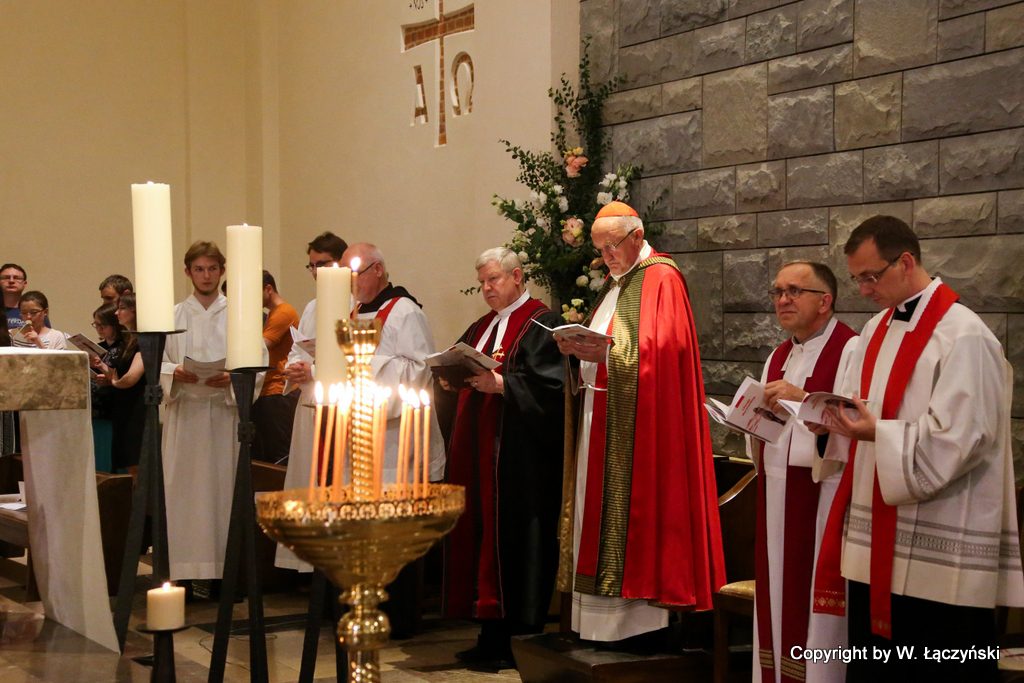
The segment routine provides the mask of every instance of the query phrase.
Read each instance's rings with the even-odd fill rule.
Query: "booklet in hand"
[[[212,361],[198,361],[190,357],[186,356],[183,363],[183,369],[194,374],[198,377],[198,383],[202,384],[209,379],[220,375],[225,372],[226,360],[225,358]]]
[[[434,375],[444,380],[453,388],[461,388],[467,385],[469,379],[476,375],[490,371],[500,366],[499,362],[463,342],[459,342],[444,351],[429,355],[425,359],[426,363]]]
[[[758,438],[769,443],[774,443],[781,435],[789,419],[789,415],[775,413],[767,405],[764,394],[764,385],[747,376],[741,384],[731,404],[727,405],[710,397],[705,405],[710,416],[717,422],[734,431]]]
[[[96,357],[102,359],[107,351],[101,347],[90,339],[81,334],[76,334],[68,337],[67,341],[80,350],[90,355],[90,357]]]
[[[613,343],[613,338],[610,336],[578,324],[568,324],[552,328],[545,325],[536,319],[530,321],[551,332],[556,339],[567,339],[571,341],[586,341],[592,343],[602,343],[609,344]]]
[[[780,405],[799,420],[833,427],[837,423],[829,408],[835,411],[843,410],[849,418],[856,419],[859,413],[855,403],[848,397],[827,392],[811,392],[801,402],[784,400],[779,401]]]

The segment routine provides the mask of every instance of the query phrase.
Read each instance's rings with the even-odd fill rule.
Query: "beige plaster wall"
[[[349,241],[374,241],[384,251],[394,282],[406,285],[426,307],[438,346],[449,342],[487,308],[478,297],[464,297],[458,290],[475,284],[473,261],[481,250],[505,242],[511,230],[491,206],[492,195],[522,192],[515,183],[516,167],[498,142],[503,137],[539,150],[549,146],[551,110],[545,91],[562,71],[574,70],[578,56],[578,3],[570,0],[547,2],[475,2],[475,30],[445,38],[445,67],[450,72],[451,59],[462,50],[472,56],[475,78],[472,113],[455,118],[447,98],[447,146],[437,147],[438,61],[436,43],[401,52],[401,26],[436,17],[436,2],[428,1],[420,11],[410,2],[339,2],[325,0],[282,5],[279,11],[281,228],[282,286],[285,296],[300,306],[314,293],[313,282],[300,268],[305,261],[305,244],[318,232],[330,228]],[[429,122],[414,125],[415,65],[422,65]],[[449,13],[468,4],[450,0],[443,7]]]

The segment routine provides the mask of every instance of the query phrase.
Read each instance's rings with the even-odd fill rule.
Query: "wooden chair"
[[[719,511],[722,530],[727,580],[731,581],[713,595],[714,617],[714,683],[725,683],[728,679],[730,626],[735,615],[752,620],[754,605],[754,579],[754,557],[756,502],[756,473],[752,468],[727,491],[719,497]]]

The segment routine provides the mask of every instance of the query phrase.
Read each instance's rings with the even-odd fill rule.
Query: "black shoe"
[[[516,669],[516,664],[510,654],[507,656],[500,656],[477,662],[471,663],[467,668],[467,670],[486,673],[496,673],[502,670],[509,669]]]
[[[455,653],[456,659],[467,664],[472,664],[495,660],[495,653],[489,649],[483,647],[478,644],[470,648]]]

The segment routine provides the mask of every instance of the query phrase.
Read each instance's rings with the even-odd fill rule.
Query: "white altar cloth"
[[[0,399],[0,410],[20,410],[21,440],[25,478],[29,533],[34,571],[47,617],[114,651],[119,651],[108,596],[102,551],[93,448],[87,356],[84,352],[0,348],[0,366],[4,371],[0,383],[12,390]],[[68,408],[69,398],[84,395],[85,401],[74,399],[76,407]],[[52,396],[52,403],[46,404],[46,395]],[[20,383],[24,391],[15,391]],[[8,356],[23,356],[15,360]]]

